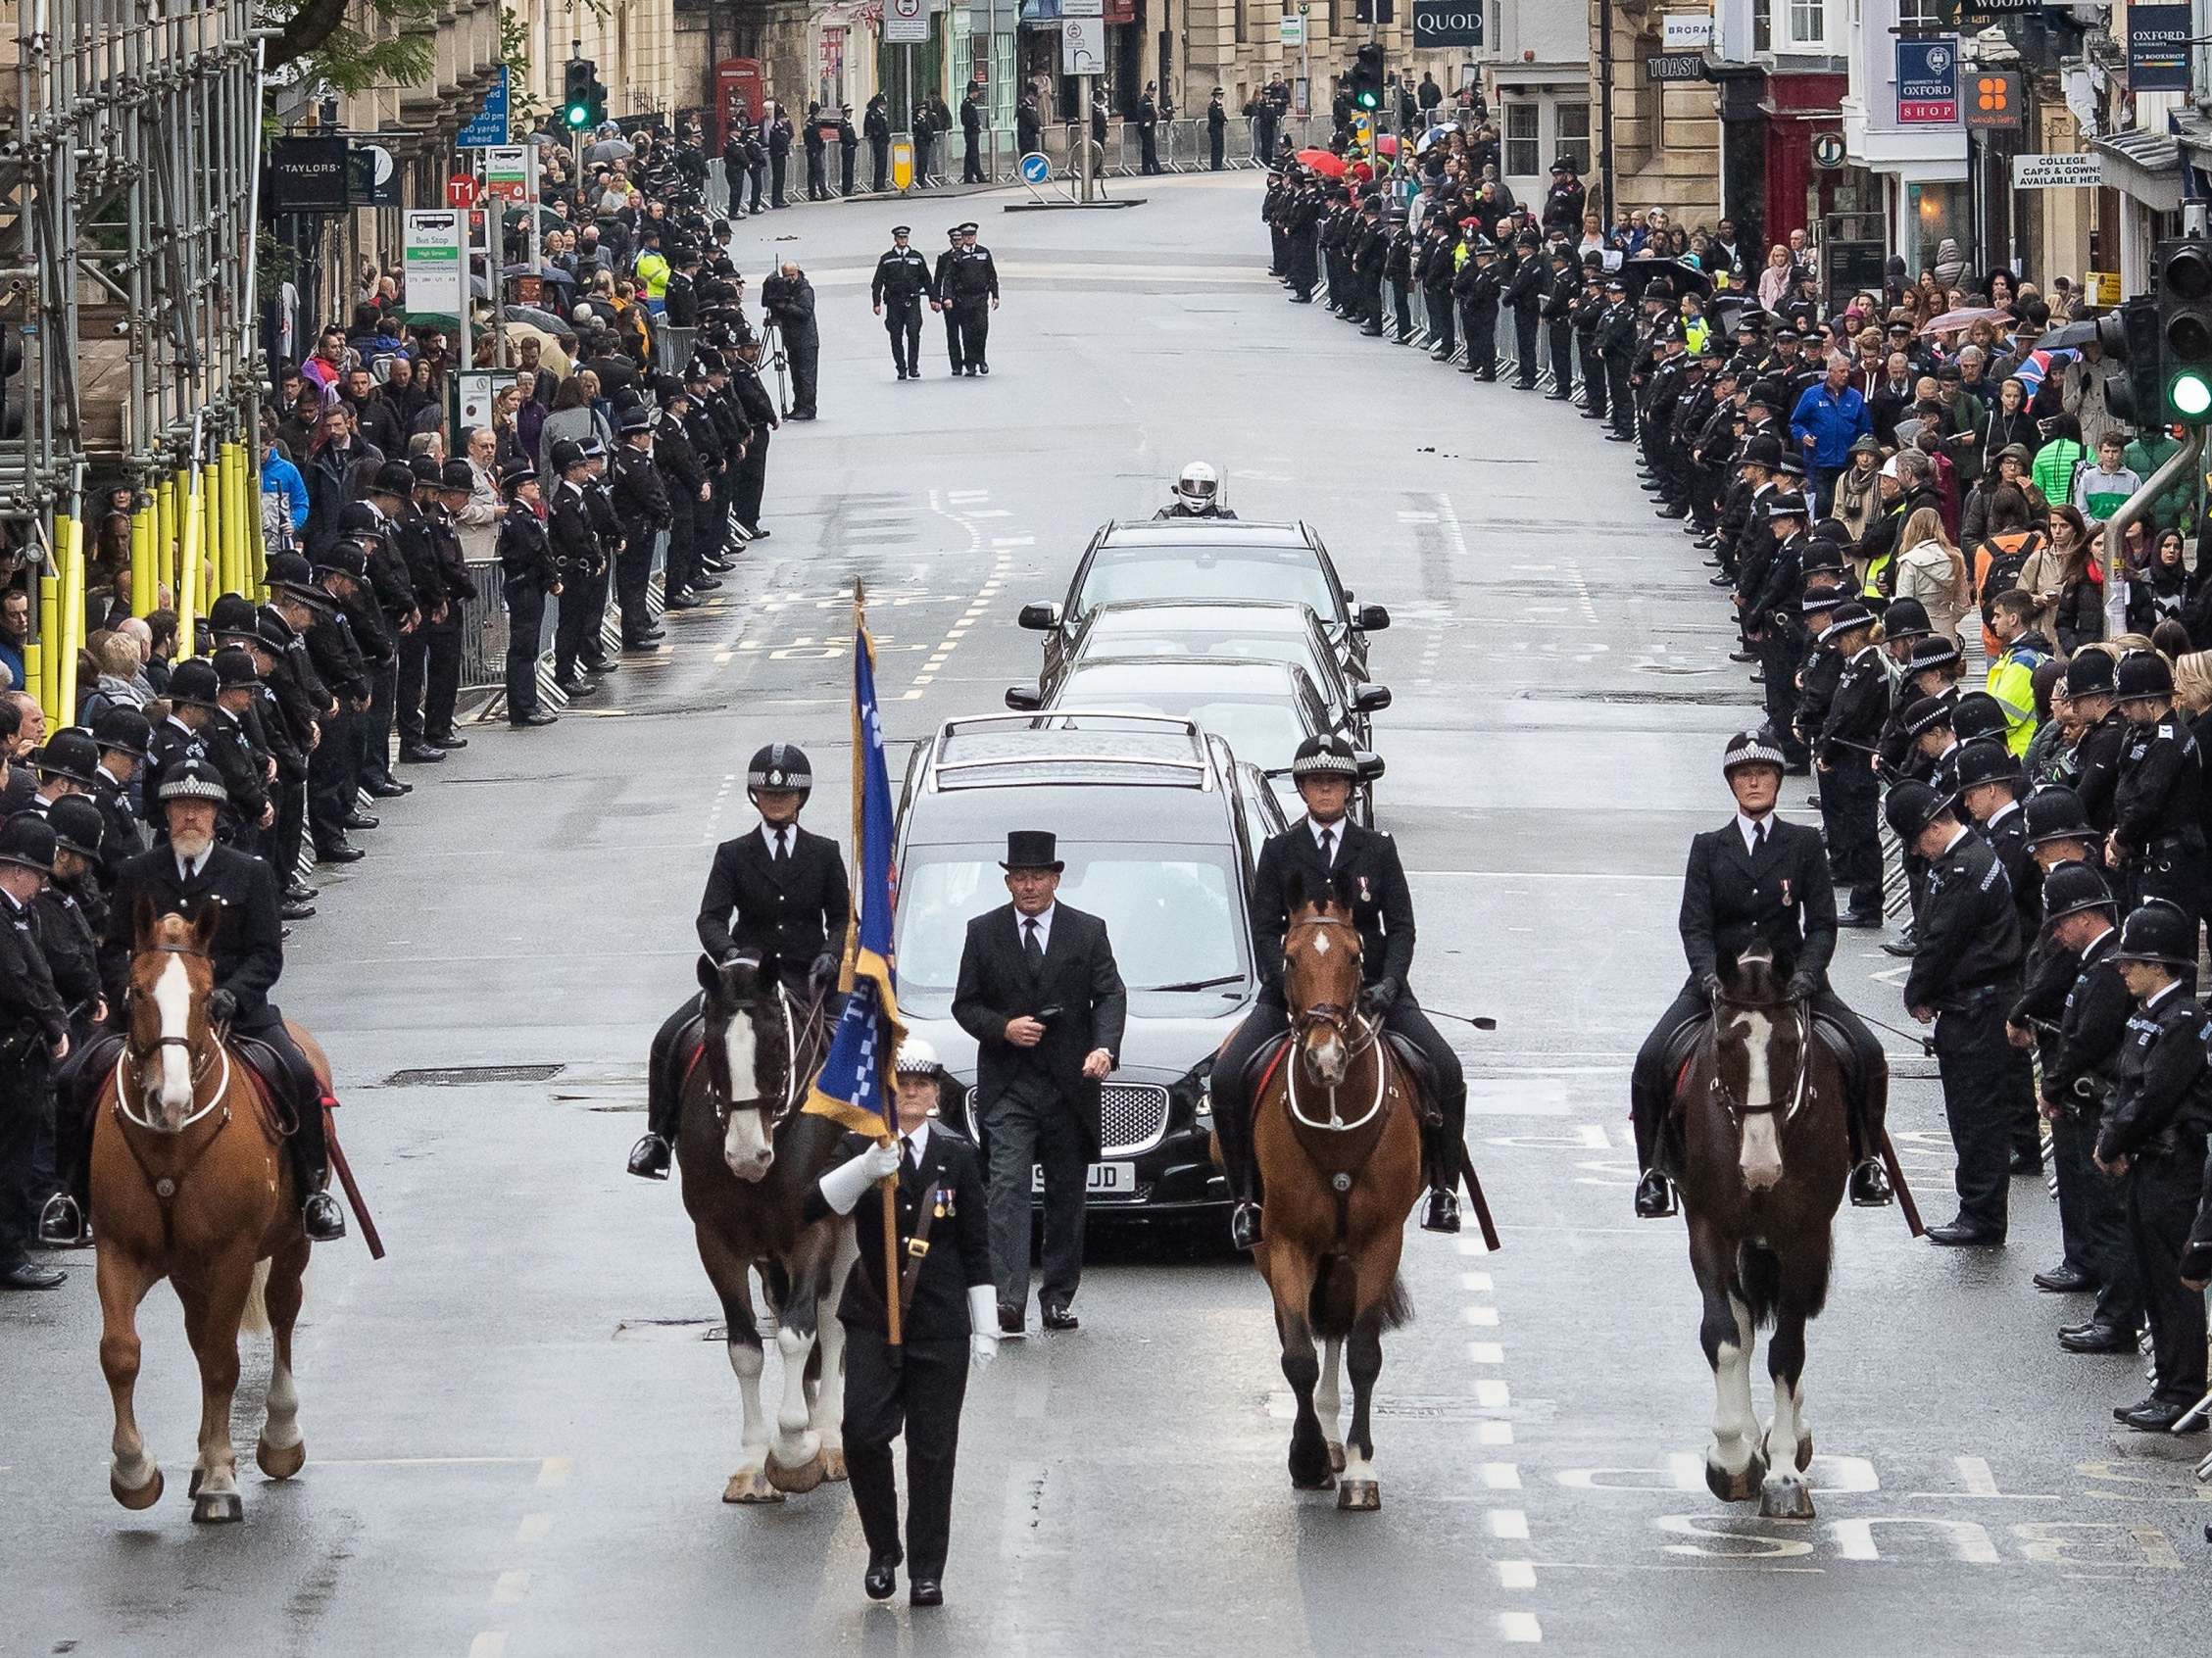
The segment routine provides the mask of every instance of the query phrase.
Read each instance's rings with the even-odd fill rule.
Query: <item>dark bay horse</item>
[[[1372,1392],[1382,1362],[1381,1335],[1405,1323],[1411,1311],[1398,1274],[1405,1219],[1423,1190],[1417,1092],[1379,1028],[1358,1013],[1360,941],[1346,876],[1308,896],[1295,873],[1290,890],[1284,986],[1292,1026],[1290,1040],[1253,1097],[1253,1145],[1267,1203],[1265,1233],[1254,1258],[1272,1292],[1284,1372],[1298,1398],[1288,1461],[1293,1484],[1300,1489],[1326,1489],[1339,1470],[1338,1508],[1370,1512],[1381,1507],[1370,1423]],[[1338,1440],[1339,1364],[1347,1352],[1354,1396],[1349,1439]],[[1325,1358],[1316,1361],[1314,1336],[1325,1342]]]
[[[221,913],[211,902],[191,917],[156,913],[141,901],[129,976],[128,1032],[115,1071],[101,1086],[95,1111],[89,1200],[104,1329],[99,1352],[115,1412],[111,1491],[124,1507],[140,1511],[160,1500],[165,1483],[134,1419],[134,1393],[142,1355],[135,1314],[146,1292],[166,1276],[173,1283],[202,1379],[202,1414],[190,1489],[198,1523],[234,1523],[243,1517],[231,1433],[232,1402],[240,1371],[238,1331],[274,1334],[274,1358],[257,1448],[257,1464],[272,1481],[290,1478],[306,1463],[292,1366],[292,1341],[311,1246],[300,1227],[300,1201],[273,1109],[249,1072],[217,1038],[206,1011],[214,978],[209,950]],[[297,1025],[288,1027],[327,1093],[332,1074],[319,1046]]]
[[[744,1460],[725,1486],[724,1502],[774,1502],[845,1476],[842,1438],[843,1332],[829,1303],[857,1257],[852,1222],[840,1216],[803,1225],[803,1206],[842,1134],[835,1121],[800,1110],[827,1045],[820,1019],[784,988],[777,961],[742,953],[718,967],[703,956],[697,973],[705,995],[703,1044],[683,1076],[677,1153],[685,1209],[692,1218],[700,1256],[724,1310],[728,1353],[742,1395]],[[772,1432],[760,1395],[764,1357],[750,1279],[758,1268],[775,1327],[785,1386]]]
[[[1815,1511],[1804,1476],[1814,1452],[1802,1389],[1806,1326],[1825,1304],[1833,1256],[1831,1226],[1844,1191],[1849,1159],[1843,1071],[1827,1040],[1815,1040],[1810,1005],[1787,995],[1787,975],[1760,947],[1724,968],[1713,1019],[1677,1077],[1673,1121],[1681,1136],[1680,1190],[1703,1309],[1699,1338],[1715,1378],[1716,1407],[1706,1468],[1708,1487],[1723,1501],[1759,1500],[1762,1517],[1805,1519]],[[1772,1419],[1762,1440],[1749,1385],[1755,1331],[1771,1326],[1767,1357],[1773,1388]]]

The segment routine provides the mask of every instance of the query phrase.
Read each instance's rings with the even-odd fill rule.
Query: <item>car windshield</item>
[[[1311,631],[1304,626],[1279,631],[1250,631],[1237,622],[1212,624],[1158,621],[1142,611],[1102,614],[1086,636],[1086,648],[1091,654],[1120,657],[1203,657],[1279,662],[1303,669],[1325,694],[1336,678],[1328,663],[1316,657]]]
[[[1302,602],[1324,618],[1339,616],[1338,601],[1314,553],[1307,548],[1255,546],[1210,547],[1139,545],[1121,548],[1102,546],[1091,561],[1074,609],[1079,616],[1099,605],[1149,599],[1237,599]]]
[[[1055,701],[1057,707],[1167,714],[1195,719],[1203,729],[1226,739],[1237,758],[1267,768],[1289,765],[1309,728],[1284,676],[1252,672],[1195,672],[1155,663],[1127,663],[1076,669],[1065,679]]]
[[[1103,918],[1133,1008],[1157,1014],[1209,1013],[1236,1003],[1248,992],[1248,950],[1233,849],[1199,845],[1117,843],[1087,845],[1061,838],[1058,851],[1066,865],[1057,899]],[[898,989],[902,1008],[924,1018],[948,1014],[969,919],[1007,902],[999,845],[928,845],[909,849],[901,871],[897,915]]]

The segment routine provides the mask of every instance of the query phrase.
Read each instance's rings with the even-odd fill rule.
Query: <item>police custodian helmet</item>
[[[749,764],[747,776],[748,791],[795,791],[804,797],[811,794],[812,780],[810,760],[803,751],[791,744],[777,743],[763,747],[755,754]]]
[[[2174,904],[2153,898],[2129,913],[2123,926],[2120,946],[2112,957],[2115,963],[2154,963],[2192,974],[2196,964],[2195,926],[2190,917]]]

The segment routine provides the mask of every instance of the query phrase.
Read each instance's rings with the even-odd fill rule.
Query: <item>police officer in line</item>
[[[956,228],[957,243],[941,264],[938,302],[946,315],[953,372],[972,377],[990,374],[987,353],[990,314],[1000,306],[1000,279],[990,251],[977,243],[978,225],[970,220]]]
[[[2132,652],[2117,664],[2116,683],[2119,712],[2128,725],[2112,796],[2113,819],[2105,853],[2133,905],[2156,897],[2173,904],[2194,920],[2204,912],[2200,889],[2206,845],[2201,813],[2202,761],[2188,725],[2174,711],[2172,668],[2157,652]]]
[[[1784,773],[1784,754],[1762,733],[1739,733],[1723,750],[1722,771],[1738,808],[1729,822],[1694,838],[1687,863],[1678,925],[1690,974],[1638,1051],[1631,1077],[1631,1107],[1641,1174],[1633,1204],[1639,1218],[1660,1218],[1676,1213],[1676,1199],[1663,1166],[1661,1135],[1671,1100],[1668,1053],[1689,1026],[1710,1017],[1722,959],[1733,959],[1753,944],[1764,944],[1789,974],[1789,994],[1805,1000],[1843,1066],[1852,1145],[1851,1202],[1862,1207],[1888,1204],[1892,1195],[1880,1158],[1885,1142],[1888,1069],[1880,1043],[1836,993],[1827,976],[1836,942],[1836,898],[1819,833],[1775,815]]]
[[[740,952],[776,961],[784,988],[804,1008],[834,990],[851,911],[849,883],[837,842],[798,826],[812,786],[810,758],[794,745],[775,743],[756,752],[747,769],[748,796],[760,814],[760,825],[717,846],[696,918],[696,933],[706,957],[718,965]],[[682,1107],[678,1056],[693,1043],[704,996],[695,993],[664,1022],[649,1050],[648,1089],[649,1131],[630,1151],[627,1172],[642,1179],[666,1180]]]
[[[2067,661],[2065,684],[2072,712],[2083,728],[2069,751],[2066,768],[2089,824],[2097,831],[2100,842],[2109,837],[2115,821],[2115,800],[2123,754],[2130,745],[2131,724],[2119,707],[2116,659],[2110,652],[2084,649],[2073,654]]]
[[[144,714],[136,708],[120,706],[103,710],[94,725],[94,740],[100,752],[89,795],[102,815],[101,875],[109,879],[119,863],[144,850],[151,838],[132,798],[132,789],[146,756],[151,728]]]
[[[618,442],[611,476],[611,505],[621,528],[622,550],[615,561],[615,587],[619,610],[622,649],[631,652],[653,650],[665,632],[654,623],[647,602],[655,539],[669,526],[673,515],[665,485],[654,458],[656,414],[642,403],[622,411],[617,423]]]
[[[560,568],[551,545],[546,523],[538,512],[539,488],[536,470],[526,458],[517,457],[503,466],[499,482],[509,510],[503,514],[496,547],[509,624],[509,642],[503,677],[510,727],[524,729],[553,724],[559,717],[542,707],[536,677],[542,643],[545,599],[562,593]]]
[[[590,591],[594,582],[604,582],[605,561],[587,495],[593,476],[583,446],[570,438],[555,443],[548,458],[559,476],[547,512],[546,529],[555,574],[553,589],[562,595],[555,630],[555,685],[572,701],[600,694],[600,685],[584,676],[591,665],[586,650],[587,634],[594,621]]]
[[[874,313],[884,317],[899,380],[919,377],[918,353],[923,304],[937,305],[939,298],[930,269],[922,255],[909,245],[910,226],[893,227],[893,247],[880,257],[871,281],[871,302]]]
[[[2003,1026],[2018,992],[2023,952],[2018,915],[2004,872],[1989,845],[1959,822],[1948,791],[1909,779],[1892,786],[1884,807],[1892,831],[1930,863],[1915,951],[1903,995],[1907,1010],[1918,1022],[1932,1023],[1946,1118],[1958,1160],[1954,1177],[1960,1211],[1952,1222],[1928,1229],[1929,1241],[1943,1245],[2002,1244],[2008,1225],[2009,1138],[2033,1080],[2027,1055],[2010,1045]]]
[[[2151,1394],[2136,1405],[2115,1407],[2114,1419],[2138,1433],[2174,1433],[2207,1390],[2207,1319],[2204,1293],[2182,1282],[2181,1259],[2201,1202],[2208,1132],[2212,1132],[2212,1068],[2206,1064],[2212,1018],[2191,994],[2197,958],[2197,925],[2188,911],[2154,899],[2130,912],[2113,959],[2138,1004],[2122,1046],[2117,1087],[2092,1152],[2097,1168],[2128,1180],[2132,1238],[2152,1336],[2156,1381]],[[2201,1414],[2187,1432],[2204,1432]]]
[[[1879,787],[1874,767],[1890,699],[1890,679],[1872,636],[1877,618],[1861,604],[1844,601],[1834,610],[1820,639],[1843,663],[1813,743],[1823,819],[1835,880],[1848,888],[1849,909],[1838,916],[1839,927],[1879,928],[1883,923],[1883,869],[1878,828]]]
[[[947,227],[948,247],[937,256],[931,279],[935,297],[930,301],[931,309],[942,315],[952,374],[958,377],[964,372],[965,361],[961,348],[959,320],[947,299],[952,268],[961,246],[961,226]]]
[[[467,746],[454,727],[463,663],[465,606],[478,595],[461,543],[459,515],[474,495],[475,475],[467,461],[456,458],[439,463],[416,457],[419,487],[417,497],[419,556],[416,568],[417,585],[422,599],[422,616],[415,632],[421,644],[411,668],[403,657],[400,696],[401,759],[420,762]]]
[[[1255,868],[1252,905],[1255,962],[1262,979],[1260,997],[1215,1061],[1211,1087],[1223,1164],[1236,1204],[1231,1221],[1232,1243],[1241,1249],[1257,1244],[1261,1229],[1247,1087],[1253,1057],[1291,1028],[1284,989],[1284,941],[1290,925],[1289,881],[1299,873],[1310,889],[1340,874],[1357,883],[1352,917],[1361,938],[1361,1015],[1411,1042],[1433,1072],[1442,1123],[1422,1133],[1428,1194],[1420,1222],[1424,1230],[1455,1234],[1460,1220],[1456,1192],[1463,1156],[1466,1082],[1458,1057],[1420,1006],[1408,983],[1416,946],[1413,906],[1397,845],[1387,832],[1362,828],[1346,815],[1359,775],[1356,756],[1344,738],[1314,735],[1300,744],[1292,771],[1307,815],[1264,844]]]
[[[1535,389],[1540,367],[1538,346],[1542,304],[1549,288],[1546,263],[1540,256],[1541,241],[1534,230],[1522,230],[1516,238],[1517,258],[1500,295],[1500,304],[1513,313],[1516,360],[1519,366],[1514,389]]]
[[[1574,274],[1577,268],[1573,252],[1563,243],[1554,247],[1548,257],[1549,274],[1539,308],[1548,361],[1554,381],[1554,390],[1547,395],[1550,401],[1573,401],[1575,378],[1575,357],[1573,316],[1579,296],[1579,284]]]
[[[1500,285],[1497,247],[1477,229],[1472,242],[1466,245],[1468,258],[1453,277],[1451,289],[1465,340],[1467,360],[1460,371],[1486,383],[1496,381],[1498,364],[1497,325]]]
[[[2034,977],[2010,1017],[2015,1047],[2033,1033],[2041,1056],[2040,1113],[2050,1122],[2064,1254],[2057,1267],[2034,1275],[2037,1289],[2057,1293],[2095,1292],[2090,1317],[2057,1332],[2061,1347],[2082,1353],[2133,1353],[2142,1317],[2142,1296],[2121,1181],[2096,1168],[2091,1157],[2103,1110],[2118,1077],[2118,1063],[2134,1002],[2114,955],[2120,941],[2116,907],[2102,876],[2087,859],[2087,827],[2069,791],[2054,788],[2039,795],[2030,809],[2051,797],[2064,797],[2055,806],[2044,806],[2029,835],[2040,857],[2045,849],[2079,847],[2084,851],[2045,872],[2044,971]],[[2062,999],[2052,1005],[2051,986],[2063,985]]]
[[[71,1053],[70,1020],[48,965],[36,902],[55,866],[56,829],[37,813],[20,812],[0,825],[0,1290],[52,1290],[67,1281],[65,1272],[33,1263],[28,1254],[39,1213],[33,1179],[34,1151],[53,1108],[50,1068]]]
[[[938,1115],[946,1074],[927,1042],[909,1035],[898,1052],[893,1080],[899,1129],[895,1141],[849,1134],[802,1212],[809,1222],[833,1213],[854,1216],[859,1253],[839,1298],[837,1315],[846,1330],[843,1435],[851,1490],[869,1551],[863,1590],[874,1601],[893,1594],[900,1565],[908,1568],[910,1605],[940,1606],[949,1540],[959,1424],[970,1368],[986,1369],[999,1349],[984,1177],[978,1150]],[[903,1268],[896,1288],[885,1282],[884,1205],[869,1198],[869,1188],[896,1178],[892,1252]],[[909,1516],[902,1551],[892,1443],[905,1437]],[[900,1295],[902,1344],[889,1342],[889,1298]]]

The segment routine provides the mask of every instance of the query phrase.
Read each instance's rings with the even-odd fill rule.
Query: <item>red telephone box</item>
[[[762,60],[755,58],[732,58],[723,60],[716,67],[716,100],[713,140],[717,150],[725,139],[736,116],[742,114],[757,125],[765,110],[764,68]]]

